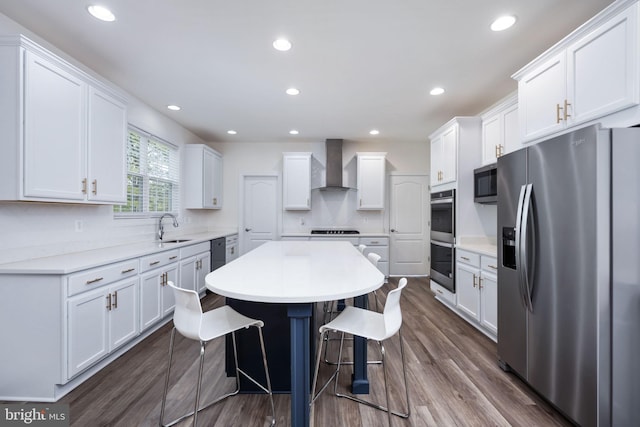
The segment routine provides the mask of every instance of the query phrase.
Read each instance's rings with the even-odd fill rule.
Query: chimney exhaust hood
[[[343,178],[343,168],[342,153],[343,139],[326,139],[325,143],[326,151],[326,176],[325,185],[319,188],[320,191],[335,190],[345,191],[350,189],[344,185]]]

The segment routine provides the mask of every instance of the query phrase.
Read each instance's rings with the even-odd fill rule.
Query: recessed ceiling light
[[[500,17],[493,21],[490,28],[494,31],[502,31],[507,29],[514,25],[516,21],[516,17],[511,15],[506,15]]]
[[[289,134],[294,135],[298,135],[299,133],[299,131],[294,129],[293,129],[289,131]]]
[[[445,91],[443,88],[439,87],[434,87],[430,92],[430,94],[435,96],[443,94]]]
[[[227,133],[231,135],[236,135],[237,133],[237,131],[233,130],[228,130]]]
[[[286,93],[289,95],[297,95],[301,92],[296,88],[290,88],[286,90]]]
[[[178,111],[182,108],[176,105],[169,105],[166,107],[170,110],[174,111]]]
[[[286,39],[280,38],[282,39],[278,39],[273,42],[273,46],[276,50],[283,51],[287,51],[291,49],[292,45],[290,41]]]
[[[374,129],[370,131],[369,134],[374,135],[378,135],[379,133],[379,131],[375,129]]]
[[[97,5],[91,5],[86,8],[90,14],[96,18],[103,21],[110,22],[115,21],[115,16],[110,10],[103,6]]]

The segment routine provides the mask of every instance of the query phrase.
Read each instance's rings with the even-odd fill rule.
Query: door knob
[[[392,232],[396,232],[396,230],[394,229],[389,230]]]
[[[252,230],[249,228],[245,228],[245,232],[248,232]]]

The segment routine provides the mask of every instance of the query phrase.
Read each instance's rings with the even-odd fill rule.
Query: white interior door
[[[241,240],[242,244],[241,253],[245,253],[268,241],[276,240],[278,235],[278,207],[279,205],[278,176],[244,176],[243,189],[243,205],[241,208],[241,218],[242,220],[240,229],[242,237]]]
[[[429,270],[428,255],[429,245],[428,230],[429,198],[428,175],[391,175],[390,184],[390,276],[427,276]]]

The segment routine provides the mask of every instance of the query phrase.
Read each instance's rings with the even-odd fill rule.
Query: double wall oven
[[[455,294],[455,189],[430,194],[431,196],[431,234],[430,238],[431,258],[431,266],[430,275],[431,279],[450,291]]]

